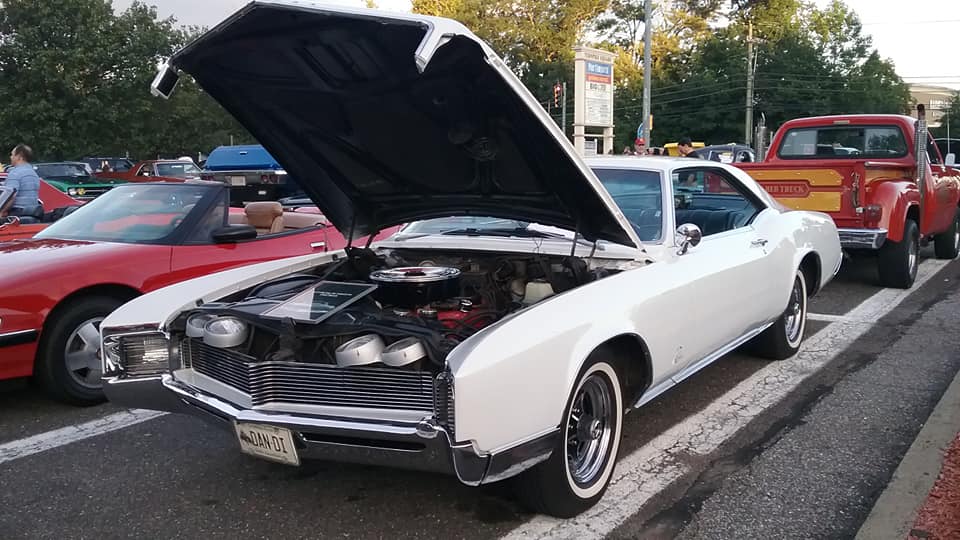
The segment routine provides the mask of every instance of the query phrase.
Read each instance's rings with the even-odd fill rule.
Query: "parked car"
[[[236,146],[221,146],[213,150],[206,159],[201,179],[219,181],[231,186],[233,203],[241,206],[244,202],[275,199],[296,195],[297,187],[274,157],[261,145],[240,145]]]
[[[6,207],[0,206],[0,242],[21,238],[29,238],[50,224],[79,207],[83,202],[72,198],[42,180],[40,180],[39,201],[43,213],[37,216],[15,217],[8,216],[9,207],[13,204],[13,195],[8,196]],[[0,172],[0,193],[8,193],[14,190],[3,187],[7,172]]]
[[[923,109],[920,105],[917,119],[901,115],[840,115],[794,119],[783,124],[772,138],[770,150],[763,162],[737,164],[756,179],[783,204],[792,208],[828,212],[837,224],[843,247],[852,253],[876,257],[881,285],[910,289],[918,272],[920,245],[932,240],[937,258],[952,259],[960,255],[960,169],[948,164],[927,132]]]
[[[122,157],[83,157],[80,161],[87,163],[95,174],[108,168],[110,171],[121,172],[126,171],[133,167],[134,161],[128,158]]]
[[[145,182],[168,181],[180,182],[191,179],[199,179],[201,171],[192,161],[182,160],[148,160],[139,162],[125,171],[97,172],[95,177],[118,180],[129,182]]]
[[[106,192],[123,181],[114,179],[102,179],[94,176],[90,166],[83,162],[50,162],[48,163],[37,163],[33,165],[38,175],[49,184],[73,198],[82,201],[90,201]]]
[[[165,96],[182,69],[265,143],[334,224],[362,235],[406,220],[418,222],[370,248],[278,260],[203,276],[144,295],[120,307],[102,322],[105,393],[118,405],[192,414],[235,433],[241,451],[292,466],[313,458],[447,472],[472,486],[517,476],[522,499],[539,511],[569,517],[591,507],[607,488],[619,448],[624,411],[640,406],[740,345],[749,343],[758,355],[782,360],[795,354],[803,338],[808,298],[831,280],[842,259],[835,225],[826,214],[786,210],[739,169],[716,162],[647,157],[605,157],[584,162],[544,109],[487,45],[455,21],[416,15],[279,1],[251,4],[173,56],[152,90]],[[674,192],[682,177],[702,172],[721,180],[731,192]],[[404,138],[382,127],[403,118]],[[249,29],[256,28],[257,48],[248,47]]]
[[[696,153],[704,159],[726,163],[732,163],[751,162],[755,161],[755,152],[750,146],[738,144],[728,144],[724,145],[712,145],[697,149]]]
[[[137,295],[190,278],[254,262],[339,249],[346,244],[345,238],[318,215],[283,212],[279,203],[266,201],[250,204],[244,209],[228,208],[228,187],[218,183],[124,183],[27,239],[0,244],[0,260],[5,267],[17,270],[0,274],[0,380],[34,375],[51,394],[67,402],[83,404],[103,401],[100,378],[98,325],[109,312]]]

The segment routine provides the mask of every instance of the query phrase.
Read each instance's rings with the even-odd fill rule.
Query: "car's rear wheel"
[[[773,325],[757,336],[751,344],[753,353],[758,356],[773,360],[782,360],[791,357],[797,353],[804,337],[807,312],[808,293],[805,273],[798,269],[796,273],[786,309]]]
[[[122,304],[122,300],[104,296],[89,296],[76,299],[59,310],[42,334],[35,370],[35,377],[51,396],[61,401],[78,405],[91,405],[104,401],[101,377],[99,326],[106,316]]]
[[[946,259],[951,260],[957,257],[960,252],[960,210],[958,210],[950,227],[948,230],[934,237],[934,244],[935,256],[939,259]]]
[[[919,262],[919,229],[917,223],[909,218],[905,223],[902,241],[898,242],[886,241],[879,251],[878,268],[881,285],[885,287],[908,289],[913,285],[917,274]]]
[[[546,461],[526,471],[517,478],[518,494],[527,505],[537,512],[563,518],[573,517],[593,506],[604,494],[612,476],[621,437],[623,405],[622,386],[618,373],[612,363],[598,358],[587,364],[582,371],[565,408],[558,442],[550,458]]]

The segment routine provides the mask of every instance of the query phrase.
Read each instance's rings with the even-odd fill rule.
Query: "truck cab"
[[[736,163],[754,178],[784,206],[795,209],[820,211],[829,214],[836,223],[843,248],[850,253],[876,255],[881,285],[900,288],[910,288],[916,277],[919,247],[932,241],[938,258],[956,258],[960,249],[960,226],[958,222],[958,202],[960,198],[960,169],[954,167],[955,155],[943,156],[927,130],[924,112],[920,105],[917,119],[903,115],[839,115],[796,119],[786,122],[775,134],[766,157],[761,163]]]

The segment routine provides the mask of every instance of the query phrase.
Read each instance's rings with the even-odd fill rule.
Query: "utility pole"
[[[753,125],[754,77],[753,42],[753,30],[752,19],[748,23],[747,52],[747,76],[746,99],[745,132],[745,144],[750,146],[752,142]]]
[[[651,135],[652,130],[650,125],[651,107],[651,85],[652,65],[651,52],[653,7],[652,6],[652,0],[644,0],[644,61],[643,68],[644,74],[642,111],[643,117],[641,125],[644,127],[642,136],[647,147],[652,144]]]
[[[561,97],[562,101],[561,108],[561,129],[566,137],[566,128],[567,106],[567,100],[566,96],[567,92],[567,83],[564,81],[562,84],[562,88]]]

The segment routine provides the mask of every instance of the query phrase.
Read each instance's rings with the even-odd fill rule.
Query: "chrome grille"
[[[430,373],[388,368],[340,368],[332,365],[284,362],[258,362],[252,357],[228,350],[208,346],[201,341],[187,338],[183,340],[181,349],[187,366],[200,373],[248,394],[254,406],[272,403],[288,403],[433,412],[435,403],[434,380]]]
[[[249,378],[247,363],[254,361],[252,357],[206,345],[199,341],[187,338],[182,341],[181,350],[187,367],[191,367],[196,371],[246,393],[250,393]]]

